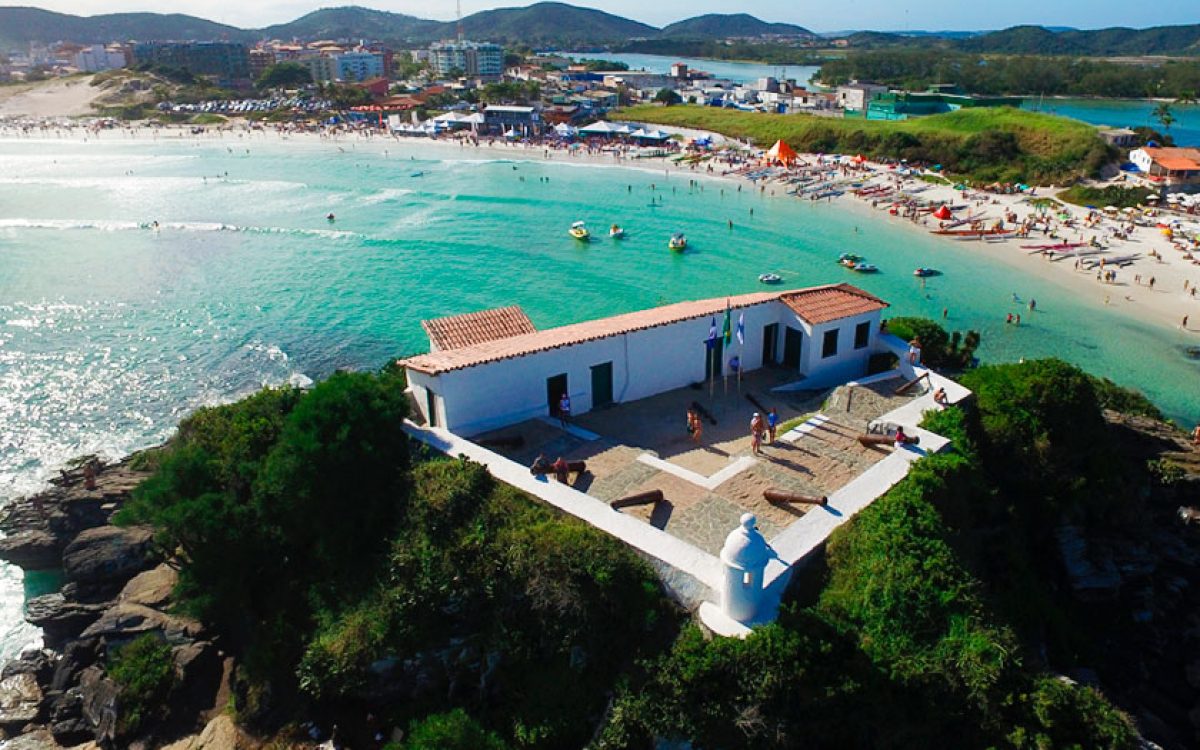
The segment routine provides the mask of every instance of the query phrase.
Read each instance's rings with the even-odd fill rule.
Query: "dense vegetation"
[[[284,88],[296,88],[313,83],[310,71],[304,66],[297,63],[286,62],[276,64],[269,67],[263,72],[256,82],[256,86],[261,89]]]
[[[777,115],[698,106],[669,107],[639,106],[622,110],[619,116],[625,119],[708,130],[741,139],[747,139],[763,149],[781,139],[800,152],[863,154],[875,158],[906,159],[912,163],[939,164],[949,173],[984,182],[1009,181],[1037,184],[1064,184],[1096,173],[1110,158],[1110,152],[1093,127],[1074,120],[1007,108],[970,109],[898,122],[827,118],[804,115]]]
[[[1100,415],[1106,406],[1154,414],[1146,400],[1055,359],[969,369],[962,381],[977,393],[974,405],[929,414],[925,426],[954,440],[955,451],[923,458],[898,485],[832,536],[825,557],[797,573],[778,621],[741,640],[707,637],[693,624],[680,630],[648,567],[613,539],[495,482],[480,465],[413,452],[399,425],[407,408],[397,374],[337,374],[308,391],[269,389],[236,404],[199,410],[155,459],[158,469],[123,513],[124,520],[153,523],[181,564],[181,604],[219,628],[242,661],[236,705],[241,720],[274,726],[300,714],[347,727],[407,726],[406,737],[388,750],[424,748],[650,748],[653,738],[687,739],[700,748],[863,747],[1132,748],[1136,738],[1130,721],[1095,690],[1055,677],[1056,672],[1098,658],[1103,641],[1085,614],[1055,595],[1053,528],[1065,520],[1086,528],[1118,527],[1141,512],[1130,485],[1146,472],[1124,462]],[[165,690],[162,647],[150,638],[119,653],[122,686],[145,697],[141,715],[153,715],[153,699]],[[926,339],[927,355],[963,360],[950,335],[929,321],[895,320]]]
[[[1156,195],[1157,191],[1139,187],[1125,187],[1117,185],[1111,185],[1100,188],[1081,185],[1076,185],[1064,191],[1059,192],[1057,197],[1061,200],[1080,206],[1090,206],[1094,208],[1103,208],[1109,206],[1119,208],[1136,207],[1148,205],[1147,200],[1150,195]]]
[[[241,653],[239,718],[272,724],[307,707],[321,716],[365,705],[397,726],[447,708],[447,703],[467,708],[520,747],[581,746],[604,710],[604,693],[628,663],[674,627],[650,569],[610,537],[496,484],[480,465],[442,459],[411,466],[409,441],[400,425],[408,410],[399,376],[338,373],[306,393],[290,388],[266,390],[233,405],[202,409],[182,423],[177,436],[158,458],[156,474],[141,486],[119,520],[154,524],[161,544],[180,558],[180,606],[218,628]]]
[[[856,52],[823,64],[817,76],[826,85],[841,84],[853,79],[873,81],[920,92],[933,84],[952,84],[967,92],[990,95],[1072,95],[1118,97],[1175,97],[1194,98],[1200,90],[1200,60],[1177,60],[1137,65],[1095,59],[1055,57],[1040,55],[1004,56],[948,51],[934,47],[913,47]]]

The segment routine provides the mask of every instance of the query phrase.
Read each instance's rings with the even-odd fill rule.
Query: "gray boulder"
[[[83,715],[93,728],[93,733],[96,740],[102,743],[114,741],[116,734],[119,711],[119,699],[120,689],[113,681],[107,678],[103,670],[96,665],[84,670],[80,676],[80,691]]]
[[[102,637],[110,642],[131,640],[145,633],[157,631],[169,642],[177,644],[196,639],[202,632],[202,626],[197,621],[186,618],[169,615],[142,605],[129,603],[119,603],[107,611],[95,622],[83,631],[80,638],[91,638]]]
[[[92,604],[69,600],[61,593],[52,593],[30,599],[26,605],[26,620],[32,624],[43,629],[44,637],[47,645],[52,648],[58,648],[68,639],[76,636],[97,619],[107,609],[111,602]]]
[[[60,540],[53,534],[43,529],[32,529],[18,532],[0,540],[0,559],[26,570],[50,570],[59,568],[62,563],[62,546]]]
[[[136,604],[158,609],[165,608],[178,581],[178,572],[165,563],[152,569],[140,573],[128,581],[117,597],[117,602]]]
[[[41,712],[42,692],[33,674],[23,673],[0,680],[0,727],[10,732],[37,720]]]
[[[124,582],[134,575],[158,563],[153,551],[153,531],[146,527],[120,528],[109,526],[104,526],[83,530],[63,551],[63,569],[68,579],[83,583]]]

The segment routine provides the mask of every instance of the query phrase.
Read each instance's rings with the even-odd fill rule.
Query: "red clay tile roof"
[[[844,283],[780,294],[780,300],[804,320],[815,325],[882,309],[888,306],[886,302],[852,285]]]
[[[1200,169],[1200,149],[1177,147],[1147,147],[1142,150],[1156,163],[1163,168],[1173,171],[1189,171]]]
[[[422,326],[428,335],[433,350],[448,350],[464,348],[499,339],[504,339],[532,333],[536,330],[530,319],[519,306],[506,307],[423,321]]]
[[[1163,157],[1155,159],[1155,162],[1162,167],[1171,171],[1193,171],[1200,170],[1200,163],[1190,158],[1178,157]]]
[[[479,343],[471,346],[419,355],[400,361],[401,365],[419,372],[434,375],[493,362],[688,320],[722,314],[728,304],[733,310],[774,301],[783,301],[806,321],[814,324],[884,308],[887,303],[851,285],[845,283],[784,292],[760,292],[724,298],[682,302],[655,308]]]

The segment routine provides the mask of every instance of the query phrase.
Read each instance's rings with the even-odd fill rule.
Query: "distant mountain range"
[[[0,7],[0,49],[22,49],[31,42],[50,43],[60,41],[100,43],[122,40],[229,40],[249,43],[264,39],[368,39],[397,45],[422,44],[456,35],[456,24],[352,6],[320,9],[292,21],[259,29],[242,29],[183,14],[121,13],[83,17],[28,7]],[[814,33],[798,25],[766,22],[747,14],[708,14],[682,20],[659,28],[598,10],[554,2],[543,2],[526,7],[493,9],[466,16],[461,22],[466,37],[503,43],[585,49],[643,39],[684,42],[711,41],[734,37],[815,37]],[[883,32],[845,32],[853,47],[865,48],[938,44],[965,51],[985,53],[1092,55],[1200,55],[1200,25],[1140,29],[1117,28],[1088,31],[1025,25],[991,32],[935,31]]]

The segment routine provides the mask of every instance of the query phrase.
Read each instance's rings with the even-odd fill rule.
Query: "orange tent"
[[[768,160],[774,162],[778,161],[786,165],[792,165],[798,158],[797,153],[782,140],[778,140],[767,152],[766,156]]]
[[[933,213],[934,217],[940,220],[947,220],[951,219],[953,215],[949,209],[944,203]]]

